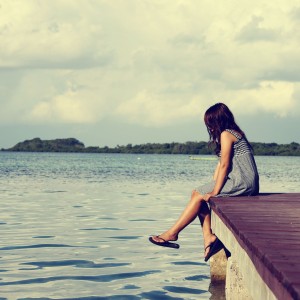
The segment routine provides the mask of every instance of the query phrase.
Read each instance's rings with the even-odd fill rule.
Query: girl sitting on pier
[[[217,103],[209,108],[204,115],[204,121],[209,134],[209,144],[215,146],[215,152],[220,158],[216,168],[211,182],[203,186],[198,187],[193,191],[189,202],[179,218],[172,227],[160,235],[150,237],[149,240],[156,245],[174,248],[179,248],[179,244],[173,243],[178,240],[179,233],[198,216],[202,227],[204,241],[205,257],[205,261],[224,247],[221,241],[212,233],[211,226],[210,210],[207,204],[211,197],[254,195],[258,194],[259,190],[259,177],[252,149],[244,133],[235,122],[233,114],[225,104],[221,103]]]

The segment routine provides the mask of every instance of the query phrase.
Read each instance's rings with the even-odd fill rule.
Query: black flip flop
[[[209,247],[210,247],[210,249],[208,253],[205,257],[205,262],[207,262],[210,258],[211,257],[222,249],[224,248],[224,246],[222,242],[217,238],[216,239],[216,240],[206,247],[205,250]]]
[[[163,240],[163,242],[159,242],[155,241],[152,237],[149,237],[149,241],[154,244],[159,246],[172,248],[177,249],[179,249],[180,245],[176,243],[171,243],[173,242],[166,241],[162,238],[158,236],[157,237]]]

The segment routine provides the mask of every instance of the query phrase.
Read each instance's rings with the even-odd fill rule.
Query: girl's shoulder
[[[227,135],[228,133],[232,135],[238,140],[242,139],[243,135],[240,133],[232,129],[225,129],[221,134],[225,133],[225,131]]]
[[[237,137],[231,132],[227,130],[224,130],[221,134],[220,136],[220,140],[221,144],[226,143],[233,143],[231,144],[235,143],[239,140],[238,137]]]

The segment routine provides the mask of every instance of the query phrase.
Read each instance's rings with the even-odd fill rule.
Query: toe
[[[165,240],[159,236],[152,236],[152,239],[156,242],[161,243],[165,242]]]
[[[204,252],[204,256],[208,256],[206,255],[208,254],[210,250],[211,244],[210,244],[206,246]]]

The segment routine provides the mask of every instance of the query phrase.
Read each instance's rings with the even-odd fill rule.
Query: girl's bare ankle
[[[215,239],[215,235],[212,233],[205,233],[207,234],[203,234],[204,241],[209,241],[210,242],[214,240]]]

